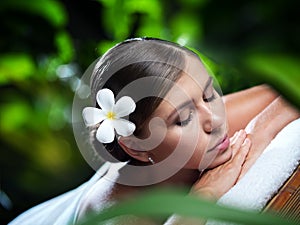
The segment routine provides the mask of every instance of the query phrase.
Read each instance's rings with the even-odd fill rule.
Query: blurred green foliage
[[[152,190],[144,193],[134,199],[128,200],[108,208],[97,214],[92,214],[79,223],[79,225],[110,224],[117,224],[118,219],[122,220],[120,216],[127,215],[133,215],[148,218],[153,218],[154,217],[163,221],[175,212],[179,215],[188,218],[193,218],[193,222],[190,223],[195,225],[195,220],[212,219],[219,221],[226,221],[233,224],[256,225],[295,225],[298,223],[267,213],[261,214],[257,212],[241,210],[236,208],[221,206],[206,200],[187,195],[185,191],[178,189],[161,189],[159,190]]]
[[[299,2],[290,0],[286,1],[249,1],[169,0],[89,0],[85,1],[57,0],[1,0],[0,5],[1,32],[0,43],[0,85],[1,91],[0,100],[1,192],[6,193],[13,205],[0,203],[0,222],[6,223],[21,212],[38,203],[75,187],[90,177],[93,172],[81,157],[74,140],[71,125],[71,107],[74,92],[78,86],[79,79],[89,64],[115,44],[127,38],[142,36],[149,36],[163,38],[199,50],[214,72],[225,94],[264,82],[270,83],[296,105],[300,107],[299,49],[300,32],[298,12]]]

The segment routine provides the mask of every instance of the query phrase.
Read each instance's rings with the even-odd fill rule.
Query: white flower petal
[[[118,118],[129,115],[131,113],[135,110],[136,106],[136,105],[132,98],[128,96],[124,96],[120,98],[116,103],[113,110],[116,114],[117,118]]]
[[[135,124],[127,120],[123,119],[117,119],[113,121],[113,125],[116,130],[117,133],[122,136],[126,137],[131,135],[134,131],[136,127]]]
[[[106,117],[105,112],[102,110],[97,108],[91,107],[87,107],[83,109],[82,114],[84,121],[87,126],[91,126],[99,123],[103,121]]]
[[[114,130],[114,128],[111,120],[104,120],[99,127],[96,133],[96,139],[102,143],[111,143],[114,139],[115,135]]]
[[[102,108],[101,109],[107,112],[108,111],[112,111],[114,104],[115,104],[114,95],[112,91],[108,89],[103,89],[99,90],[96,97],[98,105]]]

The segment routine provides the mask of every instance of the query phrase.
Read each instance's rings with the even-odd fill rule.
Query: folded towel
[[[241,209],[261,211],[267,203],[274,195],[291,175],[298,165],[300,160],[300,119],[297,119],[289,124],[281,130],[268,146],[262,154],[241,180],[224,195],[219,199],[218,204],[223,205],[242,208]],[[206,225],[228,224],[214,221],[208,221]]]

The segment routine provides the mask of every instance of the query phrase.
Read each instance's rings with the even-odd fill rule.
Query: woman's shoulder
[[[78,219],[80,219],[91,212],[99,212],[115,203],[114,202],[114,195],[115,183],[106,177],[104,173],[108,172],[104,170],[104,172],[100,178],[99,176],[97,180],[88,191],[86,191],[82,197],[78,207],[77,218]]]
[[[97,172],[93,177],[78,187],[65,193],[44,202],[29,209],[21,214],[8,224],[13,225],[28,225],[34,224],[38,225],[62,224],[73,224],[78,212],[78,206],[80,203],[82,198],[93,186],[101,177],[101,174]],[[99,171],[100,172],[105,169],[106,165],[103,165]]]
[[[131,187],[126,185],[118,184],[115,179],[115,177],[109,175],[111,171],[108,171],[111,169],[108,168],[105,174],[97,180],[89,190],[82,196],[77,212],[77,216],[76,221],[78,221],[89,215],[91,213],[99,213],[105,209],[120,202],[131,198],[138,192],[139,188]],[[114,218],[110,220],[110,224],[116,224],[120,225],[124,224],[128,225],[133,224],[158,224],[154,221],[143,218],[138,217],[125,215]]]
[[[111,181],[105,177],[101,178],[93,187],[82,199],[78,213],[77,220],[78,221],[86,217],[91,213],[99,213],[105,209],[119,202],[124,198],[123,193],[124,192],[123,188],[119,185]],[[109,224],[124,225],[135,225],[140,224],[149,225],[153,225],[162,224],[147,218],[142,218],[137,216],[131,215],[124,215],[118,216],[113,218],[108,221]]]

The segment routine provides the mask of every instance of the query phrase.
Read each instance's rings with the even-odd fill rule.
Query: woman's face
[[[229,140],[227,136],[227,129],[224,105],[222,99],[213,86],[213,80],[207,73],[200,61],[194,57],[188,57],[185,71],[178,80],[175,86],[168,93],[157,109],[154,112],[151,118],[158,117],[162,119],[165,123],[164,127],[165,131],[161,133],[165,136],[158,146],[149,152],[152,159],[156,162],[162,161],[168,157],[176,150],[177,158],[188,158],[182,166],[187,169],[197,169],[201,170],[207,168],[213,168],[225,162],[231,158],[231,151],[229,147]],[[150,132],[145,132],[145,136],[150,135]],[[156,132],[160,132],[160,129],[156,129]]]

